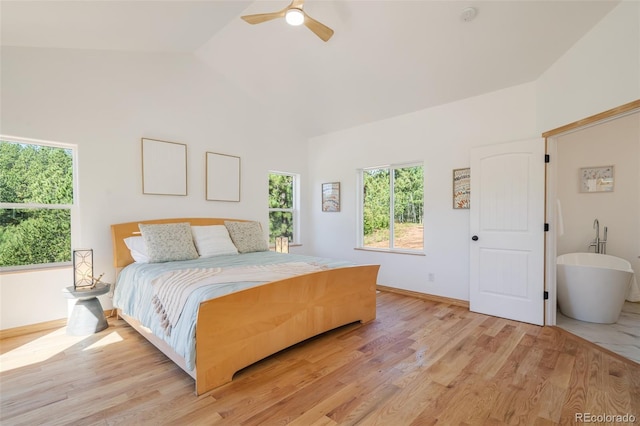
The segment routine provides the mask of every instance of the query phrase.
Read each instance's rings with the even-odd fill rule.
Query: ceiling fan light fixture
[[[258,24],[280,18],[284,18],[289,25],[296,26],[304,25],[324,42],[327,42],[333,36],[334,31],[330,28],[307,15],[303,9],[304,0],[291,0],[291,3],[283,9],[269,13],[263,13],[241,16],[244,21],[250,24]]]
[[[286,11],[285,18],[286,22],[290,25],[294,26],[298,26],[304,23],[305,18],[304,14],[301,9],[295,8],[291,8]]]

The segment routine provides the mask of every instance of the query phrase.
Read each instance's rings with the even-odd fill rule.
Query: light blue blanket
[[[192,371],[195,367],[195,333],[198,310],[200,302],[265,283],[259,282],[237,282],[200,287],[192,293],[187,300],[179,319],[174,326],[170,335],[166,335],[165,330],[162,326],[160,316],[156,313],[152,301],[155,293],[150,282],[164,273],[181,269],[208,268],[230,268],[254,265],[264,265],[291,262],[310,262],[333,268],[352,265],[352,262],[290,254],[284,254],[267,251],[261,252],[221,256],[184,261],[161,263],[135,263],[127,266],[119,274],[115,289],[113,304],[125,314],[134,318],[166,342],[180,355],[184,357],[187,369]]]

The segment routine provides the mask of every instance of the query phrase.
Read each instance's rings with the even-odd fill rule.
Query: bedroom
[[[468,212],[451,209],[450,185],[451,169],[468,166],[470,147],[479,145],[539,136],[542,132],[640,98],[637,2],[622,2],[605,15],[538,74],[525,81],[509,83],[485,93],[476,93],[439,105],[421,106],[407,103],[402,111],[329,132],[293,129],[284,110],[265,107],[251,97],[256,87],[239,88],[226,76],[190,53],[163,53],[11,46],[2,47],[2,134],[77,144],[80,158],[79,189],[82,204],[77,246],[92,246],[96,255],[96,271],[105,272],[107,281],[113,279],[109,225],[139,218],[199,216],[252,218],[262,220],[266,217],[266,177],[269,169],[297,173],[302,176],[302,245],[294,251],[382,264],[378,283],[454,299],[468,300]],[[426,201],[425,257],[416,257],[354,251],[352,237],[355,233],[355,168],[386,163],[425,160]],[[59,290],[68,285],[69,269],[2,275],[2,330],[62,318],[67,315],[67,305]],[[140,137],[150,137],[188,144],[189,196],[179,199],[141,195],[140,187]],[[242,199],[240,203],[215,203],[204,201],[203,153],[210,150],[236,155],[242,158]],[[342,181],[343,212],[323,215],[318,204],[321,182]],[[257,27],[249,27],[243,43],[249,44],[262,37]],[[19,301],[29,298],[35,310],[25,311]],[[293,50],[316,40],[305,38],[294,43]],[[224,50],[216,44],[210,47],[224,60]],[[231,27],[232,35],[243,28]],[[434,282],[424,279],[432,272]],[[322,118],[313,116],[320,126]]]

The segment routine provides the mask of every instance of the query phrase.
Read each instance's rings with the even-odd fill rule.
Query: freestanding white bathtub
[[[590,253],[569,253],[557,257],[557,297],[560,310],[564,315],[578,320],[596,323],[615,323],[618,319],[625,301],[626,294],[629,290],[634,272],[629,262],[624,259],[609,255]]]

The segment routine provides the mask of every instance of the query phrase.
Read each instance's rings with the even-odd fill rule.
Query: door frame
[[[556,231],[557,227],[557,162],[553,160],[557,157],[557,145],[559,137],[632,114],[640,112],[640,99],[614,108],[542,133],[542,137],[545,138],[546,152],[550,157],[551,161],[546,165],[545,182],[546,193],[545,198],[545,222],[549,224],[549,230],[545,237],[545,289],[549,294],[545,304],[545,325],[556,325],[557,288],[556,279],[557,235]]]

